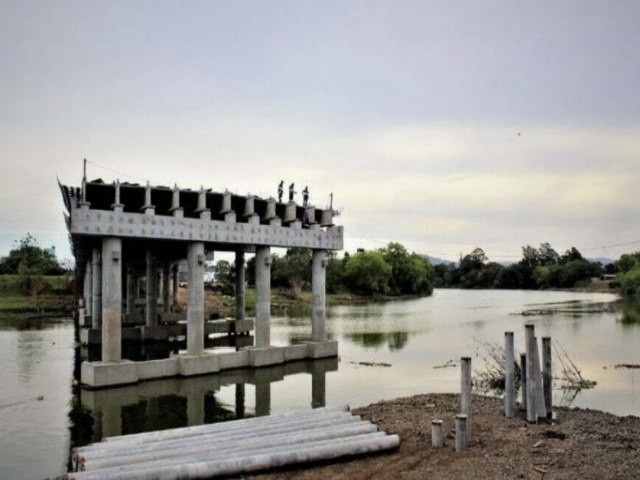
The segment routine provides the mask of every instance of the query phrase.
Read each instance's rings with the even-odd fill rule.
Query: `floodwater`
[[[177,427],[342,403],[358,406],[384,399],[429,392],[455,392],[459,390],[459,368],[456,362],[462,356],[472,356],[474,371],[481,372],[489,350],[485,343],[502,344],[505,330],[514,330],[516,348],[524,351],[524,324],[534,323],[537,337],[552,336],[555,356],[563,349],[585,379],[598,382],[594,389],[578,391],[561,389],[559,383],[554,393],[554,403],[603,410],[622,415],[640,415],[640,369],[619,368],[615,365],[640,363],[640,307],[618,302],[616,295],[570,292],[437,290],[429,298],[330,308],[327,324],[328,337],[339,341],[340,358],[301,362],[254,370],[239,370],[211,376],[153,381],[116,389],[86,391],[72,385],[81,359],[91,353],[75,347],[72,320],[56,322],[35,321],[23,326],[0,318],[0,479],[54,477],[66,471],[70,448],[113,435]],[[272,343],[281,346],[310,338],[310,316],[272,317]],[[155,348],[129,355],[133,357],[163,356],[162,349]],[[554,362],[555,375],[563,375],[559,360]]]

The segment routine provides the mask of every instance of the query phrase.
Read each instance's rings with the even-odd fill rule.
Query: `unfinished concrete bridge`
[[[82,338],[86,343],[101,343],[101,361],[82,362],[81,379],[83,385],[95,388],[135,383],[146,379],[214,373],[221,370],[281,364],[289,361],[337,356],[337,342],[325,340],[325,296],[326,252],[343,248],[343,228],[333,224],[333,210],[287,202],[202,189],[195,190],[115,182],[89,181],[84,177],[80,187],[60,186],[67,213],[65,217],[70,236],[79,280],[83,288],[79,310]],[[288,346],[272,346],[270,338],[271,247],[312,249],[312,317],[310,323],[312,341]],[[203,271],[207,254],[215,251],[235,251],[236,293],[236,318],[215,323],[205,322]],[[167,339],[181,333],[186,333],[186,353],[163,359],[133,362],[122,358],[122,339],[146,341]],[[229,331],[248,331],[254,328],[255,344],[228,353],[204,349],[207,334]],[[255,321],[245,318],[245,253],[256,253],[256,305]],[[187,290],[186,325],[178,321],[185,317],[177,302],[178,280],[177,264],[187,259]],[[136,309],[140,278],[146,278],[142,326],[133,326],[142,314]]]

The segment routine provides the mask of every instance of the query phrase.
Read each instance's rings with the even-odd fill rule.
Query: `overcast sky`
[[[480,245],[492,260],[518,260],[522,245],[549,242],[560,252],[574,245],[586,255],[614,257],[640,247],[640,1],[595,1],[396,1],[293,1],[43,1],[0,1],[0,160],[3,172],[0,193],[0,255],[7,253],[14,241],[31,231],[43,246],[55,245],[61,257],[70,257],[56,175],[66,184],[80,185],[83,158],[90,160],[88,177],[198,188],[203,186],[242,194],[275,195],[279,180],[309,186],[314,205],[327,206],[331,191],[345,229],[346,250],[375,247],[398,240],[412,250],[453,260]]]

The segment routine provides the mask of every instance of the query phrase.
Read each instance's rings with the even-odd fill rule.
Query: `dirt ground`
[[[453,430],[453,419],[458,410],[458,396],[450,394],[416,396],[381,402],[353,411],[378,425],[381,430],[401,436],[401,446],[395,452],[324,465],[243,477],[255,480],[298,479],[436,479],[440,480],[467,479],[585,479],[640,479],[640,417],[623,417],[592,410],[558,408],[556,412],[557,419],[554,424],[528,425],[523,418],[506,419],[503,414],[503,404],[501,399],[474,396],[472,407],[472,437],[469,448],[461,453],[455,453],[453,436],[446,437],[444,449],[432,448],[430,442],[431,419],[443,419],[446,432]]]

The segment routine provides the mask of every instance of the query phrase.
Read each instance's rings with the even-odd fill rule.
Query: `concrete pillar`
[[[146,255],[146,297],[145,320],[146,327],[152,327],[157,325],[157,273],[156,260],[153,254],[150,250],[147,250]]]
[[[101,249],[97,248],[94,248],[92,254],[92,306],[91,310],[92,320],[92,329],[98,329],[101,327],[102,305],[102,274]]]
[[[137,281],[136,276],[135,265],[129,263],[126,270],[126,314],[129,315],[133,314],[135,309],[135,302],[137,295]]]
[[[170,266],[168,262],[164,262],[162,269],[162,295],[163,311],[166,313],[170,311],[170,305],[171,301],[170,292]]]
[[[178,297],[179,289],[179,279],[178,264],[174,264],[172,270],[172,296],[173,298],[172,303],[173,307],[178,307],[179,303],[179,295]]]
[[[84,300],[84,306],[87,310],[87,315],[92,316],[93,314],[93,258],[89,257],[87,261],[87,268],[84,275],[85,277],[85,284],[86,288]]]
[[[266,347],[270,345],[270,297],[271,283],[270,272],[271,262],[270,247],[266,246],[256,246],[255,277],[256,299],[255,334],[255,343],[256,347]]]
[[[467,448],[468,444],[469,437],[468,430],[468,419],[467,415],[463,414],[458,414],[455,418],[455,451],[460,452]]]
[[[548,419],[552,419],[552,365],[551,342],[551,337],[542,337],[542,358],[543,370],[542,375],[544,396],[546,415]]]
[[[122,297],[122,262],[121,239],[114,237],[105,237],[102,241],[102,362],[116,362],[121,360],[121,339]]]
[[[235,268],[236,288],[235,292],[236,320],[243,320],[245,317],[245,254],[241,251],[237,251],[235,255]]]
[[[526,353],[521,353],[520,356],[521,381],[521,409],[527,412],[527,377],[526,379],[527,364]]]
[[[443,423],[443,421],[438,419],[433,419],[431,423],[432,442],[432,446],[436,448],[441,448],[444,446]]]
[[[199,355],[203,353],[204,347],[204,263],[205,259],[204,248],[204,243],[200,242],[193,242],[188,245],[188,277],[187,284],[188,292],[187,315],[187,355]]]
[[[513,418],[515,413],[515,391],[514,384],[515,380],[514,337],[513,332],[505,332],[505,392],[504,396],[505,408],[505,416],[508,418]]]
[[[314,250],[312,256],[312,292],[313,296],[312,315],[312,341],[325,341],[326,299],[326,251],[322,250]]]
[[[466,425],[465,430],[469,440],[470,439],[471,433],[471,400],[472,396],[471,369],[471,357],[461,357],[461,385],[460,408],[460,412],[466,416]]]

